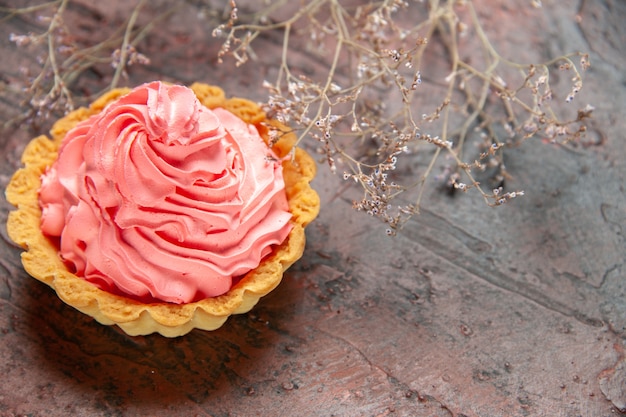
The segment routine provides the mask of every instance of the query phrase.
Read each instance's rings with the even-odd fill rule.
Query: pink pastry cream
[[[262,259],[290,233],[291,226],[280,161],[263,140],[255,128],[224,109],[209,109],[203,106],[189,88],[156,82],[140,86],[71,130],[61,144],[57,161],[42,177],[40,200],[42,211],[41,229],[45,235],[59,239],[60,254],[70,270],[104,290],[140,300],[185,303],[226,293],[242,275],[257,267]]]

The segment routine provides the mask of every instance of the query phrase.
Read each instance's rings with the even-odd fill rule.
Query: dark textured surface
[[[350,210],[350,200],[358,195],[322,166],[315,185],[322,198],[321,216],[308,229],[308,245],[303,259],[290,270],[282,284],[249,314],[231,318],[223,328],[214,332],[195,331],[173,341],[156,335],[132,338],[111,327],[102,326],[62,303],[50,289],[27,276],[20,266],[19,251],[9,241],[3,228],[0,252],[0,415],[59,416],[172,416],[329,415],[344,416],[616,416],[626,409],[626,268],[624,264],[626,216],[624,138],[626,7],[618,0],[545,3],[539,12],[522,1],[476,1],[486,27],[504,56],[544,57],[561,51],[589,50],[593,64],[580,99],[597,107],[589,138],[600,145],[570,150],[529,143],[512,152],[507,163],[513,187],[526,190],[526,196],[494,211],[470,194],[450,198],[434,186],[424,198],[424,211],[394,239],[386,238],[383,226]],[[259,39],[259,61],[236,70],[214,64],[218,43],[210,37],[211,28],[189,8],[183,8],[145,42],[152,65],[132,70],[130,85],[157,78],[189,83],[195,80],[218,84],[230,93],[260,99],[266,94],[257,87],[275,72],[281,44],[273,38]],[[18,67],[34,58],[8,42],[9,32],[31,29],[18,19],[0,25],[1,71],[3,80],[19,80]],[[0,186],[5,187],[32,132],[20,128],[3,130],[1,140]],[[80,9],[86,34],[108,21],[122,21],[121,12],[94,12],[92,6]],[[16,116],[20,103],[4,94],[0,103],[0,119]],[[1,199],[0,221],[5,222],[10,206]],[[108,10],[126,10],[123,2],[112,1]],[[524,7],[524,15],[509,12],[514,7]],[[316,61],[302,62],[315,72]],[[82,84],[98,85],[96,77]]]

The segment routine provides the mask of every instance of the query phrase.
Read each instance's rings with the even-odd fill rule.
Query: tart
[[[296,137],[285,125],[268,118],[257,104],[242,98],[226,98],[222,88],[198,83],[188,87],[155,82],[130,89],[113,89],[87,107],[73,111],[54,124],[49,136],[38,136],[28,144],[21,159],[24,166],[14,174],[6,190],[7,200],[18,208],[8,214],[7,228],[9,237],[26,251],[21,254],[24,268],[33,277],[51,286],[64,302],[106,325],[116,325],[129,335],[144,335],[156,332],[168,337],[182,336],[195,328],[211,331],[220,327],[230,315],[245,313],[279,284],[286,269],[302,256],[305,245],[305,227],[319,214],[319,196],[309,185],[315,174],[315,161],[303,150],[296,147]]]

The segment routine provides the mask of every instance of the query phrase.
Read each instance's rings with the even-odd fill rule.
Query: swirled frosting
[[[41,229],[45,235],[59,238],[60,255],[75,274],[110,292],[119,293],[141,300],[185,303],[226,293],[240,276],[257,267],[274,245],[282,242],[291,230],[290,217],[280,162],[267,146],[255,128],[224,109],[208,109],[199,102],[192,91],[185,87],[154,82],[140,86],[107,107],[100,113],[78,124],[62,141],[57,162],[44,173],[39,197],[42,210]]]

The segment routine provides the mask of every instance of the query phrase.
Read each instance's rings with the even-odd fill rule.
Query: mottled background
[[[424,196],[423,211],[394,238],[386,237],[383,224],[351,210],[351,201],[360,195],[322,165],[314,184],[322,199],[321,215],[308,229],[308,246],[302,260],[288,272],[282,284],[250,313],[232,318],[217,332],[196,331],[173,340],[159,336],[129,337],[114,328],[102,326],[62,303],[48,287],[31,278],[20,268],[19,251],[0,230],[0,416],[175,416],[313,416],[617,416],[626,414],[626,279],[625,252],[626,198],[624,193],[626,106],[626,3],[620,0],[543,1],[543,9],[533,9],[526,0],[479,0],[474,2],[488,34],[504,57],[545,58],[575,50],[589,51],[592,63],[577,103],[592,103],[596,108],[588,138],[591,146],[566,149],[532,141],[510,152],[506,163],[512,178],[509,186],[527,191],[524,197],[498,209],[487,208],[477,194],[450,196],[434,185]],[[199,12],[199,2],[187,2],[163,22],[140,45],[152,63],[131,68],[128,86],[157,78],[185,83],[199,81],[221,85],[228,93],[260,100],[267,98],[260,82],[276,74],[281,36],[260,38],[256,47],[258,60],[239,68],[215,64],[219,41],[211,37],[212,20]],[[10,120],[22,111],[20,94],[10,94],[24,78],[19,67],[36,67],[36,49],[17,48],[8,35],[42,29],[30,19],[18,17],[0,22],[0,120]],[[68,22],[85,41],[123,22],[135,2],[79,0],[68,11]],[[0,139],[0,186],[5,187],[24,147],[35,132],[23,127],[4,127]],[[77,83],[86,95],[104,87],[110,74],[95,71],[86,73]],[[302,54],[302,66],[313,74],[319,70],[319,59]],[[0,199],[0,220],[4,223],[11,207]],[[142,19],[164,5],[150,5]]]

